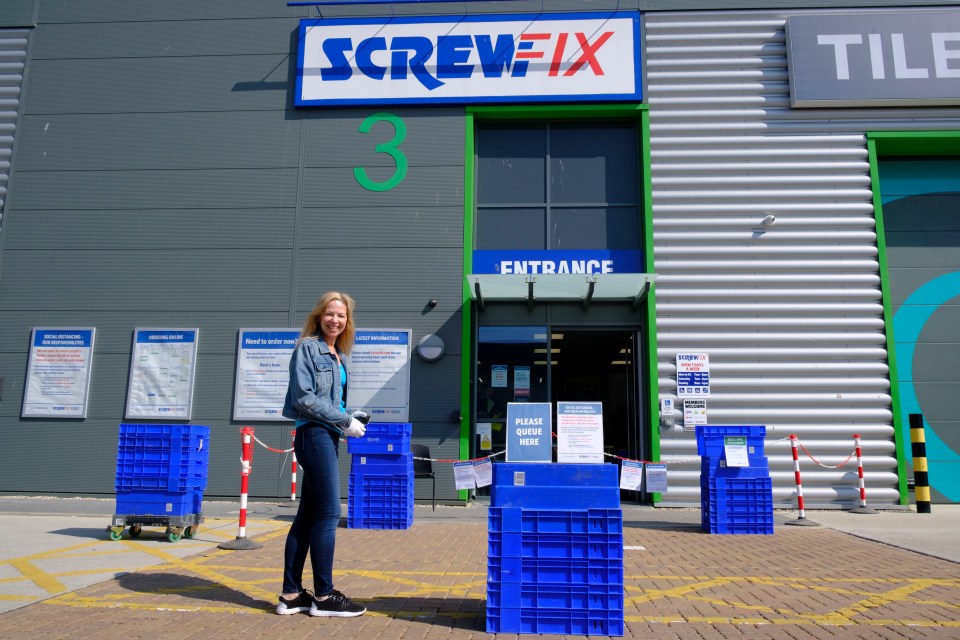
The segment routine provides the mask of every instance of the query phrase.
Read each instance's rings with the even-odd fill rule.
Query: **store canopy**
[[[558,301],[567,302],[582,301],[585,310],[593,301],[618,302],[629,302],[635,310],[643,301],[657,275],[646,273],[594,273],[590,274],[469,274],[465,276],[471,297],[482,310],[487,301],[527,301],[528,308],[532,308],[535,302]]]

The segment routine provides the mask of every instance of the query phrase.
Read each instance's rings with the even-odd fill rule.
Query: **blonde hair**
[[[336,347],[348,355],[354,343],[356,330],[354,322],[354,311],[355,303],[352,297],[343,293],[331,291],[322,295],[316,305],[307,318],[300,336],[300,340],[312,336],[322,336],[321,319],[328,306],[334,301],[340,301],[347,307],[347,318],[344,330],[336,339]]]

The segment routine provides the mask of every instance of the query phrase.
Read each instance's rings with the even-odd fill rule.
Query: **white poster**
[[[155,328],[135,328],[131,360],[126,411],[126,419],[151,418],[190,419],[192,414],[192,399],[199,329]]]
[[[684,429],[687,431],[693,431],[697,425],[707,425],[707,408],[705,399],[690,399],[688,398],[683,400]]]
[[[709,355],[705,353],[677,353],[676,357],[677,379],[677,394],[679,398],[690,397],[708,397],[710,393],[710,374]]]
[[[633,490],[640,491],[642,483],[643,463],[638,461],[624,460],[621,463],[621,469],[620,488],[626,490]]]
[[[491,365],[491,387],[502,388],[507,387],[508,381],[508,369],[507,365]]]
[[[478,487],[490,486],[493,480],[492,463],[491,458],[484,458],[479,460],[474,461],[474,469],[476,485]]]
[[[660,463],[648,463],[644,464],[646,484],[646,493],[666,493],[668,489],[667,474],[667,469],[666,464]]]
[[[557,402],[557,461],[561,463],[603,463],[603,425],[602,402]]]
[[[479,449],[482,451],[490,451],[492,448],[492,423],[480,423],[478,422],[476,426],[476,432],[479,439]]]
[[[726,436],[724,439],[724,458],[727,467],[749,467],[749,459],[747,447],[747,438],[740,436]]]
[[[275,421],[287,420],[281,414],[289,379],[289,362],[300,333],[299,329],[241,329],[239,333],[234,396],[233,420],[252,420]]]
[[[467,490],[476,488],[476,474],[474,464],[470,461],[463,461],[459,462],[454,462],[453,466],[456,490]]]
[[[348,409],[361,409],[370,413],[372,422],[389,423],[407,423],[409,419],[410,366],[412,330],[376,329],[357,329],[354,346],[349,357]]]
[[[21,417],[61,417],[86,418],[95,334],[95,328],[33,328]]]

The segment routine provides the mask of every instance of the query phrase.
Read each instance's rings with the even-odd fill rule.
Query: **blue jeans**
[[[332,572],[336,534],[341,514],[338,461],[339,436],[320,424],[308,423],[297,428],[294,440],[294,450],[299,464],[304,470],[303,484],[299,507],[286,539],[284,558],[283,593],[292,593],[302,591],[302,577],[306,556],[309,550],[314,580],[314,591],[317,596],[327,595],[334,590]]]

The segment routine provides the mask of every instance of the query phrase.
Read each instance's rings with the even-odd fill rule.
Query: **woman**
[[[338,449],[340,436],[359,437],[363,435],[368,417],[363,411],[346,412],[347,374],[345,358],[353,344],[355,333],[353,314],[354,302],[349,295],[330,291],[322,296],[309,316],[290,360],[290,378],[282,414],[296,421],[294,448],[297,460],[305,472],[299,507],[286,539],[284,563],[283,587],[276,613],[286,615],[306,611],[313,616],[352,617],[362,615],[367,610],[334,589],[332,576],[336,531],[341,515],[338,463]],[[302,575],[308,550],[310,554],[316,595],[302,587]]]

